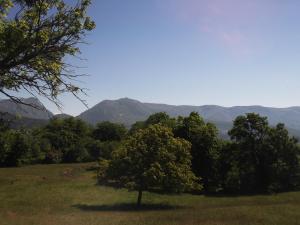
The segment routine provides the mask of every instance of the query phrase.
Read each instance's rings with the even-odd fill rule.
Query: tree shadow
[[[245,197],[262,196],[272,196],[283,193],[287,193],[291,192],[300,191],[300,190],[294,190],[290,191],[286,191],[270,192],[262,192],[244,193],[208,193],[202,194],[206,197],[213,197],[228,198],[228,197],[232,198]]]
[[[250,197],[260,195],[271,195],[269,194],[265,194],[267,193],[262,194],[258,193],[257,194],[253,193],[206,193],[202,195],[206,197],[223,198],[229,198],[227,197],[231,198],[246,197]]]
[[[84,211],[113,211],[120,212],[125,211],[123,212],[134,211],[152,211],[171,210],[176,210],[185,208],[187,208],[183,206],[164,204],[142,204],[139,208],[136,204],[132,203],[121,203],[123,204],[105,205],[96,205],[78,204],[71,206],[74,207]]]
[[[96,165],[91,165],[93,166],[86,167],[85,170],[88,171],[97,171],[98,170],[98,166]]]

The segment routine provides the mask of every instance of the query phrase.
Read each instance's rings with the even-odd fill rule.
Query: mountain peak
[[[121,102],[130,103],[142,103],[140,101],[126,97],[122,98],[121,98],[115,101]]]
[[[28,97],[30,98],[25,98],[21,99],[24,103],[34,105],[32,106],[42,107],[40,108],[45,108],[43,104],[42,104],[38,98],[32,97]]]
[[[4,112],[13,115],[18,115],[22,117],[34,119],[39,119],[46,120],[50,119],[53,115],[50,111],[48,111],[44,105],[39,101],[39,99],[32,97],[28,98],[22,98],[21,101],[22,101],[26,104],[33,105],[31,106],[26,105],[22,104],[19,104],[9,99],[0,100],[0,112]]]
[[[217,121],[232,124],[232,121],[238,116],[254,112],[264,116],[268,117],[270,124],[274,125],[282,121],[288,127],[300,130],[300,108],[296,107],[286,108],[275,108],[259,106],[247,106],[225,107],[214,105],[195,106],[183,105],[176,106],[172,105],[149,103],[144,103],[127,97],[114,100],[105,100],[79,115],[80,118],[92,124],[95,124],[102,121],[107,121],[126,124],[125,125],[129,126],[138,121],[146,120],[150,114],[161,112],[165,112],[173,117],[180,116],[187,116],[193,111],[198,112],[206,121]]]

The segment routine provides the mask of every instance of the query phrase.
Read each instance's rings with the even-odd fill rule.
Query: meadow
[[[38,165],[15,168],[0,168],[0,225],[64,225],[68,224],[77,225],[100,225],[104,224],[137,225],[159,225],[182,224],[190,225],[195,224],[215,225],[230,224],[256,225],[269,224],[287,225],[300,224],[300,192],[294,192],[263,196],[215,197],[188,194],[176,195],[162,195],[145,192],[143,202],[143,207],[137,211],[135,207],[137,194],[124,189],[118,190],[96,185],[95,171],[92,169],[94,164],[82,164]]]

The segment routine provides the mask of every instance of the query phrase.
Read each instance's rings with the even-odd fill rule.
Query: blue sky
[[[73,64],[87,67],[81,71],[91,76],[82,79],[82,86],[88,88],[88,96],[83,96],[87,101],[90,107],[105,99],[115,99],[123,97],[129,97],[145,102],[153,102],[173,104],[189,104],[193,105],[216,104],[224,106],[245,105],[259,105],[281,107],[296,105],[300,105],[300,0],[141,0],[94,0],[89,12],[90,16],[96,21],[97,28],[87,36],[87,40],[90,44],[82,47],[82,56],[88,60],[80,63],[74,59]],[[71,96],[62,96],[61,100],[64,105],[63,111],[76,116],[86,108]],[[49,103],[44,103],[55,113],[60,112],[56,107]]]

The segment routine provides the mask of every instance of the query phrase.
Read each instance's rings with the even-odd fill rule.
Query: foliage
[[[205,193],[206,192],[215,192],[218,188],[218,173],[217,168],[219,144],[217,128],[213,124],[209,123],[205,123],[198,113],[192,112],[187,118],[179,117],[175,131],[175,135],[179,137],[183,138],[191,142],[192,146],[192,167],[193,171],[197,176],[202,178]]]
[[[296,187],[299,182],[299,147],[296,139],[289,137],[288,133],[283,124],[279,124],[274,128],[269,127],[267,118],[258,116],[260,115],[252,113],[243,116],[236,117],[233,128],[228,132],[233,142],[222,150],[222,168],[224,183],[224,190],[243,193],[271,192],[276,191],[290,190]]]
[[[129,133],[132,134],[137,131],[148,127],[151,125],[160,124],[167,127],[174,129],[176,125],[176,120],[175,118],[171,118],[167,113],[163,112],[158,112],[160,113],[155,113],[151,115],[144,121],[138,121],[132,125],[130,130]]]
[[[102,122],[97,124],[95,130],[94,128],[93,135],[94,139],[104,142],[111,141],[121,141],[125,136],[127,132],[127,131],[126,127],[122,124],[117,124],[106,121],[107,122]]]
[[[31,164],[40,162],[43,158],[43,154],[40,149],[38,144],[31,131],[23,129],[24,130],[9,130],[1,133],[0,138],[1,145],[0,150],[0,166],[19,166],[25,164]]]
[[[264,160],[268,163],[265,174],[265,178],[267,187],[267,191],[272,192],[284,191],[293,190],[299,186],[300,182],[300,163],[299,159],[300,153],[300,149],[298,144],[298,140],[293,137],[289,137],[288,131],[284,126],[284,124],[278,124],[275,128],[271,128],[267,137],[266,143],[264,148],[268,150],[268,155],[265,155]]]
[[[141,201],[142,192],[148,190],[159,190],[178,193],[187,190],[200,188],[200,186],[196,183],[197,179],[190,169],[191,160],[190,149],[190,143],[180,138],[174,138],[171,129],[158,125],[152,125],[147,128],[136,133],[127,139],[119,149],[113,152],[112,160],[108,161],[101,161],[100,165],[101,167],[99,178],[99,182],[108,180],[112,181],[115,186],[128,188],[130,190],[139,190],[138,205],[140,205]],[[102,173],[104,169],[106,173]]]
[[[121,143],[120,141],[111,141],[101,142],[101,141],[90,138],[90,141],[88,141],[87,146],[88,152],[91,160],[97,160],[101,158],[104,159],[111,159],[111,155],[114,150],[120,147]]]
[[[51,120],[49,124],[43,129],[41,135],[43,139],[47,139],[51,147],[49,148],[50,152],[47,152],[48,160],[54,162],[59,160],[61,153],[61,162],[80,162],[88,160],[89,158],[87,146],[89,142],[89,137],[91,132],[91,128],[87,124],[81,120],[77,119],[71,117],[66,119],[55,119]]]
[[[232,140],[219,140],[217,130],[213,124],[205,122],[198,113],[192,113],[186,117],[171,118],[164,113],[156,113],[144,121],[137,123],[135,128],[128,132],[123,125],[103,122],[93,127],[77,118],[53,119],[45,126],[37,129],[10,129],[8,123],[0,120],[0,166],[17,166],[40,163],[68,163],[92,161],[100,161],[98,175],[100,183],[112,185],[116,187],[125,187],[131,190],[139,190],[140,201],[143,191],[170,192],[180,192],[197,188],[202,185],[205,194],[218,192],[236,194],[269,193],[294,190],[300,188],[300,148],[296,139],[291,137],[283,124],[279,124],[274,127],[269,126],[267,118],[252,113],[237,117],[229,134]]]
[[[145,122],[146,126],[148,126],[158,124],[174,129],[174,128],[176,125],[176,119],[170,117],[167,113],[163,112],[158,112],[160,113],[151,114]]]
[[[57,96],[62,93],[69,92],[77,96],[82,89],[75,85],[73,81],[77,76],[70,65],[64,61],[67,56],[76,56],[80,51],[77,44],[82,43],[86,32],[93,30],[96,24],[86,14],[90,0],[80,0],[75,5],[71,5],[62,0],[40,0],[36,1],[28,0],[0,0],[0,92],[16,102],[23,103],[22,100],[10,94],[10,91],[18,91],[22,89],[27,91],[32,94],[36,93],[45,97],[58,104]]]
[[[129,131],[130,136],[131,135],[140,130],[141,129],[147,128],[146,127],[145,121],[138,121],[134,123],[131,127]]]

